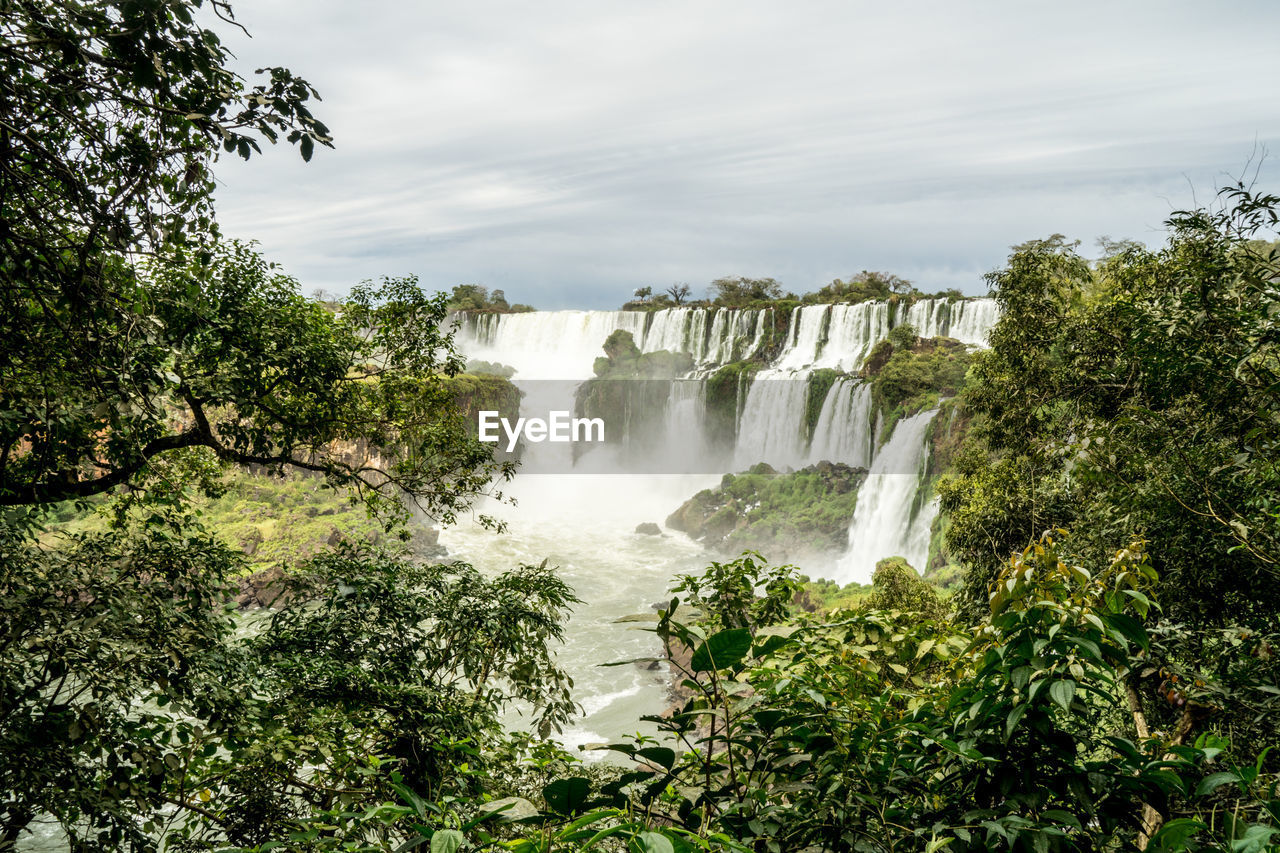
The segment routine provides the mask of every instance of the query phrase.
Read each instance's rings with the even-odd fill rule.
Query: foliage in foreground
[[[630,804],[655,826],[680,828],[711,838],[727,837],[751,850],[1116,850],[1265,850],[1280,846],[1280,778],[1264,770],[1266,751],[1249,742],[1232,743],[1186,703],[1168,728],[1148,728],[1147,708],[1158,689],[1149,670],[1188,677],[1187,663],[1143,627],[1156,608],[1150,596],[1156,577],[1139,542],[1121,551],[1095,573],[1062,560],[1055,536],[1047,536],[1012,560],[993,588],[988,616],[974,631],[940,619],[937,610],[863,609],[820,621],[778,622],[793,588],[786,570],[769,569],[748,558],[682,584],[712,615],[704,625],[679,625],[666,610],[656,632],[666,643],[693,649],[682,669],[691,698],[673,717],[655,719],[678,749],[643,740],[610,746],[639,761]],[[1260,696],[1280,696],[1273,669],[1243,679]],[[1223,690],[1242,687],[1200,671],[1194,678]],[[740,594],[754,587],[766,590],[764,599]],[[1249,650],[1236,650],[1235,659],[1247,662]],[[583,812],[591,806],[584,781]]]
[[[512,701],[524,701],[544,735],[562,726],[575,710],[569,695],[571,683],[550,656],[574,597],[550,568],[526,566],[488,580],[463,563],[422,567],[380,552],[348,549],[317,557],[290,579],[278,610],[243,625],[232,619],[223,579],[239,568],[240,555],[193,530],[190,518],[157,514],[140,527],[80,536],[51,551],[6,527],[3,541],[5,621],[0,646],[0,849],[10,846],[40,814],[56,819],[78,850],[206,849],[263,843],[317,813],[383,802],[403,784],[433,796],[475,797],[474,775],[495,758],[485,747],[503,741],[497,715]]]
[[[672,620],[681,598],[674,599],[655,630],[684,679],[688,701],[669,717],[654,718],[663,735],[609,745],[634,763],[611,772],[591,771],[544,750],[534,763],[551,770],[540,790],[478,808],[462,799],[429,799],[401,786],[399,804],[342,814],[329,845],[367,836],[372,824],[407,844],[430,841],[434,849],[545,851],[570,849],[810,851],[959,850],[1044,851],[1161,850],[1265,851],[1280,848],[1280,778],[1266,768],[1267,750],[1256,742],[1234,740],[1201,706],[1186,701],[1161,714],[1172,686],[1195,682],[1223,697],[1253,691],[1274,715],[1280,696],[1276,669],[1250,665],[1258,649],[1280,637],[1254,637],[1234,649],[1231,667],[1210,671],[1165,642],[1170,629],[1149,630],[1156,578],[1140,542],[1122,550],[1095,572],[1065,561],[1055,532],[1013,558],[991,591],[988,616],[976,627],[957,625],[902,583],[884,584],[874,604],[816,619],[786,616],[798,583],[789,567],[773,568],[751,554],[681,581],[676,590],[706,615],[699,625]],[[319,844],[325,833],[293,834]]]

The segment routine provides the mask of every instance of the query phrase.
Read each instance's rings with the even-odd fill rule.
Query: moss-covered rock
[[[669,351],[641,353],[629,331],[615,330],[603,344],[604,355],[596,359],[594,367],[595,377],[581,384],[575,393],[575,414],[579,417],[603,419],[606,424],[605,442],[624,446],[628,455],[644,458],[663,450],[666,406],[672,390],[672,381],[688,374],[693,369],[693,359],[688,353]],[[575,446],[575,454],[581,450]]]
[[[669,516],[665,524],[672,529],[682,531],[719,553],[735,554],[745,550],[757,550],[770,555],[771,559],[793,561],[839,552],[847,546],[847,531],[853,515],[858,489],[866,476],[866,470],[826,461],[794,472],[781,474],[763,463],[739,475],[726,474],[718,488],[700,491]]]
[[[873,574],[871,591],[863,605],[866,609],[910,611],[931,619],[944,619],[949,611],[949,606],[938,594],[934,587],[928,583],[901,557],[891,557],[879,561]]]
[[[882,443],[887,439],[898,420],[937,405],[941,399],[956,396],[962,388],[972,357],[967,345],[953,339],[940,337],[927,339],[895,335],[896,344],[890,340],[882,340],[873,349],[860,374],[871,381],[872,405],[882,418],[882,426],[877,440]]]
[[[846,375],[839,370],[824,368],[813,370],[809,375],[806,399],[805,426],[805,437],[808,442],[812,440],[815,428],[828,394],[836,380]]]
[[[718,447],[732,447],[735,443],[738,420],[754,375],[762,366],[758,361],[739,361],[722,366],[705,380],[706,431],[710,440]]]
[[[441,377],[440,381],[445,382],[451,389],[458,406],[458,410],[471,426],[473,430],[477,428],[477,413],[483,410],[499,412],[501,416],[514,419],[518,417],[522,393],[507,377],[491,373],[462,373],[451,377]]]

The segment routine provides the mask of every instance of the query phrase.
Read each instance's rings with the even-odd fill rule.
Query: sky
[[[332,129],[336,149],[318,149],[309,165],[283,146],[245,163],[232,155],[217,164],[219,213],[225,234],[255,240],[311,293],[319,288],[339,295],[362,279],[415,274],[429,290],[476,282],[542,309],[618,307],[638,287],[689,283],[696,298],[719,276],[772,277],[799,294],[865,269],[894,272],[924,289],[986,293],[983,274],[1001,266],[1011,245],[1058,232],[1080,241],[1087,255],[1101,235],[1159,244],[1170,212],[1212,202],[1216,189],[1248,172],[1262,189],[1280,192],[1280,2],[1254,2],[775,2],[688,0],[423,3],[404,0],[254,0],[235,7],[252,38],[223,29],[244,75],[263,65],[285,65],[308,79],[324,98],[313,111]]]

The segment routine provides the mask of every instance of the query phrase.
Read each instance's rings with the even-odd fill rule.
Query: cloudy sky
[[[864,269],[895,271],[925,288],[983,292],[982,274],[1000,265],[1011,244],[1061,231],[1091,247],[1100,234],[1158,243],[1169,212],[1212,200],[1214,188],[1240,174],[1256,149],[1270,148],[1259,177],[1262,187],[1280,192],[1280,3],[806,2],[669,0],[424,3],[405,0],[254,0],[235,7],[254,38],[225,33],[242,69],[283,64],[308,78],[325,98],[315,112],[332,128],[337,149],[319,150],[310,165],[282,149],[247,163],[227,158],[218,167],[220,213],[226,233],[255,239],[305,287],[341,292],[363,278],[414,273],[434,289],[475,281],[542,308],[618,306],[636,287],[688,282],[700,296],[711,279],[725,275],[772,276],[799,293]]]

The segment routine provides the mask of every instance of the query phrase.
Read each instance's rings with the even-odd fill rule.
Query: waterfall
[[[514,314],[462,314],[454,316],[459,348],[472,358],[515,366],[521,379],[589,379],[595,358],[603,355],[601,345],[612,332],[620,329],[630,332],[642,353],[666,350],[688,353],[704,370],[751,357],[760,349],[772,309],[748,310],[694,308],[675,308],[649,312],[621,311],[555,311]]]
[[[672,471],[696,471],[707,457],[708,453],[705,424],[705,383],[694,379],[672,381],[664,413],[665,429],[664,443]]]
[[[867,478],[859,490],[854,516],[849,531],[849,549],[837,565],[833,579],[843,584],[852,582],[869,583],[878,560],[892,556],[902,556],[919,572],[925,571],[930,539],[930,529],[937,510],[935,501],[919,506],[919,491],[925,476],[928,459],[928,430],[937,412],[936,408],[901,420],[893,430],[891,436],[874,460]]]
[[[887,336],[889,329],[890,312],[888,304],[883,302],[866,302],[854,305],[831,305],[830,331],[816,366],[852,372],[858,370],[876,343]]]
[[[882,413],[871,413],[869,387],[851,378],[839,378],[831,384],[811,433],[807,437],[808,383],[815,369],[833,369],[852,374],[861,368],[873,347],[898,323],[911,323],[922,336],[947,336],[981,347],[999,314],[995,299],[923,299],[896,309],[888,301],[800,306],[791,310],[787,336],[768,367],[758,372],[744,395],[737,430],[737,443],[729,457],[738,471],[763,460],[779,468],[797,467],[823,460],[861,466],[872,464]],[[706,402],[701,380],[721,366],[758,354],[774,321],[773,309],[677,308],[646,312],[624,311],[559,311],[518,314],[466,314],[456,317],[459,347],[470,357],[515,367],[514,383],[530,394],[532,380],[561,380],[556,395],[539,388],[536,402],[569,410],[576,384],[590,377],[604,341],[614,331],[626,329],[642,352],[668,350],[688,353],[696,364],[687,382],[674,383],[664,413],[672,453],[713,466],[705,434],[705,410],[695,419],[695,409]],[[890,439],[890,445],[909,421],[903,421]]]
[[[631,332],[638,342],[642,338],[646,315],[639,312],[556,311],[510,314],[465,315],[458,326],[458,346],[469,357],[516,367],[516,379],[580,380],[592,376],[594,360],[603,355],[602,344],[609,335],[620,328]]]
[[[819,349],[824,341],[824,336],[831,313],[831,305],[799,306],[792,311],[790,329],[787,344],[774,366],[779,370],[795,371],[813,366],[817,362]]]
[[[750,386],[739,422],[737,444],[734,456],[734,470],[743,470],[758,462],[765,462],[777,468],[791,468],[803,466],[806,456],[806,438],[804,434],[804,420],[808,391],[807,375],[785,370],[765,370],[757,373]]]
[[[986,346],[987,335],[999,316],[999,308],[995,300],[990,298],[962,300],[938,299],[922,299],[907,308],[901,322],[912,325],[921,337],[947,336],[973,346]]]
[[[989,333],[999,319],[1000,312],[997,300],[986,298],[953,303],[953,316],[950,329],[950,336],[964,343],[977,346],[987,346]]]
[[[871,397],[869,384],[846,378],[836,380],[828,392],[816,423],[808,455],[809,465],[821,461],[838,462],[857,467],[869,467],[872,454],[871,411]]]
[[[591,376],[592,365],[608,335],[619,328],[631,332],[637,346],[644,352],[669,350],[689,353],[702,371],[752,357],[761,349],[773,309],[747,310],[720,308],[671,308],[650,312],[620,311],[555,311],[518,314],[466,314],[458,316],[458,341],[468,356],[515,366],[522,378],[580,379]],[[948,336],[981,347],[1000,313],[995,299],[921,299],[896,313],[887,302],[801,306],[792,310],[786,343],[769,367],[801,374],[821,367],[856,372],[876,343],[885,337],[893,324],[910,323],[923,337]]]

